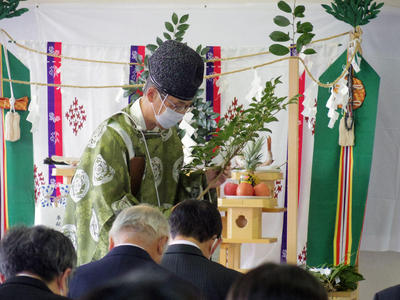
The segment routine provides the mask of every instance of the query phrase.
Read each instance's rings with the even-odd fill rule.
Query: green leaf
[[[273,31],[269,36],[271,39],[272,40],[276,42],[282,42],[289,41],[290,39],[289,35],[283,32],[279,31]]]
[[[185,33],[185,31],[178,31],[175,33],[175,37],[183,37]]]
[[[159,46],[161,46],[163,43],[162,39],[158,37],[157,37],[156,41]]]
[[[278,8],[283,11],[287,13],[292,13],[292,9],[291,8],[286,2],[282,0],[283,1],[279,1],[278,4]]]
[[[279,16],[276,16],[273,20],[275,24],[282,27],[286,27],[286,26],[290,25],[290,22],[286,17],[278,15]]]
[[[142,64],[142,56],[138,54],[136,57],[137,63]]]
[[[182,42],[183,38],[179,37],[174,39],[177,40],[175,41]]]
[[[327,11],[328,11],[332,10],[330,6],[326,4],[321,4],[322,7]]]
[[[201,43],[200,45],[198,45],[195,51],[198,53],[200,53],[202,48],[202,47]]]
[[[294,16],[297,17],[304,17],[305,7],[304,5],[299,5],[295,7],[294,12]]]
[[[296,44],[300,42],[302,45],[306,45],[310,43],[312,39],[312,38],[316,35],[312,33],[303,33],[297,40]]]
[[[180,31],[184,31],[188,29],[190,25],[188,24],[180,24],[182,25],[178,25],[177,29]]]
[[[206,47],[202,49],[201,54],[202,56],[203,54],[203,56],[209,52],[209,47]]]
[[[170,35],[166,32],[163,33],[164,37],[168,40],[171,40],[172,39]]]
[[[178,17],[176,13],[174,12],[172,16],[172,20],[173,24],[177,25],[178,21]]]
[[[152,52],[154,52],[158,47],[158,46],[153,44],[149,44],[145,47]]]
[[[282,56],[288,54],[290,52],[289,48],[279,44],[274,44],[270,46],[269,49],[270,52],[275,55]]]
[[[310,48],[307,49],[303,52],[304,54],[309,55],[317,53],[314,49]]]
[[[142,78],[146,78],[147,79],[149,75],[149,71],[147,70],[145,71],[143,71],[140,76]]]
[[[170,32],[174,32],[174,26],[169,22],[165,22],[165,28]]]
[[[297,31],[298,33],[302,33],[311,32],[313,29],[313,25],[309,22],[300,23],[300,25],[298,21],[297,26]]]
[[[187,15],[184,15],[180,18],[179,23],[184,23],[188,20],[189,16],[189,14],[185,14]]]

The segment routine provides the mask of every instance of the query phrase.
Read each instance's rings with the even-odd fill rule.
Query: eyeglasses
[[[192,104],[186,105],[177,105],[170,100],[168,98],[168,94],[163,94],[159,93],[161,99],[163,103],[167,102],[168,103],[168,107],[175,111],[175,112],[183,114],[184,113],[191,111],[193,108]]]

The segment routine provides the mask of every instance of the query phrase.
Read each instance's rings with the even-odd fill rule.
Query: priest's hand
[[[222,175],[219,175],[220,171],[222,170],[218,169],[209,169],[205,171],[205,174],[207,179],[207,183],[212,186],[209,187],[211,188],[215,188],[219,186],[225,182],[227,178],[229,178],[231,175],[231,170],[230,165],[227,165],[221,174]]]

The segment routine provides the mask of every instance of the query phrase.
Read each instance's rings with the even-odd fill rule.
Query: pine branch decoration
[[[18,6],[20,1],[27,1],[25,0],[0,0],[0,21],[1,19],[17,17],[28,11],[28,9],[27,8],[23,8],[17,9]]]
[[[344,22],[349,24],[355,28],[355,27],[367,24],[373,19],[377,17],[377,16],[384,4],[384,2],[378,3],[372,0],[334,0],[330,5],[322,4],[322,6],[326,11],[328,13],[332,15],[337,19]]]

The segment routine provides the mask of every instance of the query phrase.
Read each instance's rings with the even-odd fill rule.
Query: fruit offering
[[[224,186],[224,194],[230,196],[236,196],[237,192],[237,190],[238,184],[231,182],[227,182]]]
[[[253,186],[249,183],[245,182],[242,182],[238,185],[237,189],[236,194],[238,196],[253,196],[254,194],[254,190]]]
[[[269,196],[271,195],[271,191],[267,184],[266,184],[263,182],[254,186],[254,190],[255,196]]]

